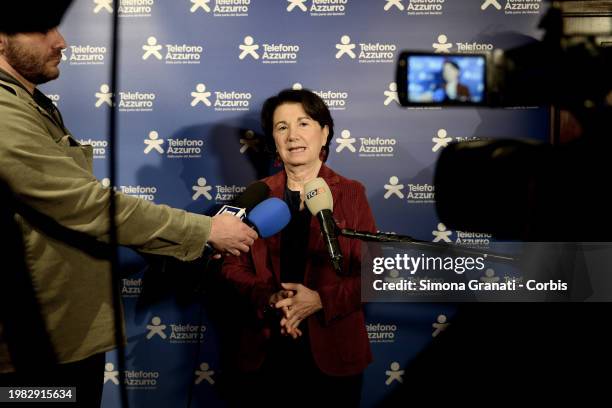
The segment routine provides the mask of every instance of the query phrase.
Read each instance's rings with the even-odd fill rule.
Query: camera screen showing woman
[[[449,101],[455,101],[466,102],[470,100],[470,92],[468,87],[459,82],[461,73],[461,70],[458,64],[452,61],[448,60],[443,63],[441,76],[442,80],[439,90],[441,92],[438,97],[434,96],[434,100],[440,98],[442,102]],[[433,95],[437,95],[435,91]]]
[[[406,73],[408,96],[408,102],[416,104],[479,104],[484,101],[486,89],[486,77],[485,72],[486,64],[484,55],[456,55],[446,56],[426,54],[408,54],[404,56],[407,69]]]

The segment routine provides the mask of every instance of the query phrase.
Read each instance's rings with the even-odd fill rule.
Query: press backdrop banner
[[[432,181],[436,158],[450,141],[514,137],[547,140],[548,114],[544,107],[493,110],[485,108],[404,109],[399,106],[394,76],[396,59],[401,49],[461,53],[488,52],[495,48],[508,49],[541,38],[537,24],[546,6],[536,0],[76,0],[60,28],[69,45],[63,55],[61,78],[41,88],[58,105],[69,128],[78,139],[95,147],[95,174],[106,186],[109,151],[107,118],[110,105],[110,30],[112,13],[120,13],[120,79],[116,99],[119,111],[118,146],[118,191],[203,214],[229,202],[251,182],[276,170],[263,153],[259,120],[261,103],[284,88],[307,88],[319,94],[330,107],[336,126],[328,164],[339,173],[364,183],[379,230],[410,235],[420,239],[488,247],[491,236],[447,229],[436,217]],[[202,283],[178,266],[158,260],[148,262],[128,249],[122,252],[123,291],[128,338],[126,383],[133,406],[151,407],[186,406],[191,389],[194,406],[224,406],[223,381],[224,366],[220,356],[221,328],[211,312],[210,292],[200,297],[180,296]],[[412,359],[452,323],[455,307],[451,304],[370,303],[365,307],[374,360],[365,373],[362,406],[372,406],[399,385]],[[105,370],[104,407],[119,407],[116,355],[109,353]],[[157,278],[169,289],[167,295],[144,296],[148,285],[154,287]],[[384,279],[394,279],[393,271]]]

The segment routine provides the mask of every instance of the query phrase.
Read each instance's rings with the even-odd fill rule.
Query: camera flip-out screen
[[[482,55],[416,53],[410,52],[403,52],[400,56],[398,76],[398,90],[401,103],[405,106],[418,105],[422,106],[427,105],[437,106],[452,105],[481,105],[485,103],[487,89],[486,74],[486,57]]]

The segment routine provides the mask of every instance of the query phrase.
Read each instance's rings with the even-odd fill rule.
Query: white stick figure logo
[[[212,190],[212,186],[207,186],[207,181],[204,177],[200,177],[197,181],[197,185],[193,186],[192,188],[195,192],[192,197],[192,200],[197,200],[200,196],[204,196],[206,199],[211,200],[213,198],[209,191]]]
[[[448,136],[447,131],[444,129],[439,129],[437,132],[437,137],[432,138],[432,143],[433,141],[434,145],[432,148],[432,152],[436,152],[441,148],[447,147],[448,145],[452,140],[452,138]]]
[[[345,149],[345,148],[354,153],[356,152],[356,150],[353,144],[356,142],[356,138],[351,138],[351,134],[349,130],[343,130],[341,133],[341,137],[337,138],[336,141],[338,144],[336,151],[338,153]]]
[[[490,6],[492,6],[499,10],[502,8],[501,4],[496,0],[485,0],[482,4],[481,6],[481,10],[485,10]]]
[[[436,337],[443,331],[447,328],[450,323],[447,322],[447,318],[444,314],[440,314],[437,318],[436,322],[433,323],[432,326],[435,329],[432,334],[432,337]]]
[[[290,12],[295,8],[297,7],[303,11],[303,12],[307,12],[307,8],[304,3],[308,0],[288,0],[286,1],[290,4],[287,7],[287,11]]]
[[[339,50],[336,54],[334,58],[339,59],[345,54],[349,56],[350,58],[355,59],[356,55],[353,50],[355,49],[356,45],[351,43],[351,38],[347,35],[343,35],[340,40],[340,44],[336,44],[336,48]]]
[[[252,36],[246,36],[244,39],[243,44],[239,45],[239,49],[242,51],[239,56],[239,59],[242,60],[248,55],[257,60],[259,57],[258,53],[255,51],[259,49],[259,45],[254,44],[254,40]]]
[[[189,12],[194,13],[200,8],[201,8],[206,12],[210,14],[211,10],[208,4],[211,0],[190,0],[191,3],[193,3],[192,7],[191,7]]]
[[[452,232],[453,231],[447,230],[446,226],[442,223],[438,223],[436,231],[432,231],[432,235],[434,236],[433,242],[438,242],[443,241],[449,243],[451,243],[450,234],[451,236]]]
[[[391,9],[391,7],[395,6],[401,11],[405,10],[404,9],[404,5],[401,2],[401,0],[386,0],[386,3],[384,7],[384,10],[387,11]]]
[[[146,327],[149,331],[149,332],[146,336],[147,339],[151,339],[154,335],[159,335],[162,339],[166,339],[168,337],[167,336],[164,331],[167,327],[165,324],[161,324],[161,318],[157,316],[156,316],[151,319],[151,324],[146,326]]]
[[[102,84],[99,89],[99,92],[95,92],[95,96],[97,99],[95,106],[97,109],[105,103],[109,106],[112,106],[112,93],[108,92],[111,90],[107,84]]]
[[[114,369],[114,364],[109,362],[105,364],[104,380],[104,384],[109,381],[110,381],[116,385],[119,385],[119,377],[118,379],[119,372]]]
[[[204,362],[200,364],[200,369],[195,371],[196,378],[195,380],[195,384],[197,385],[201,383],[201,382],[205,380],[212,385],[216,383],[212,377],[213,376],[215,372],[212,370],[210,370],[209,364],[205,362]]]
[[[143,153],[148,154],[151,150],[155,150],[161,154],[165,153],[164,152],[163,148],[160,146],[164,143],[164,139],[159,139],[159,135],[157,131],[151,131],[148,135],[148,139],[143,140],[146,146]]]
[[[241,146],[240,151],[241,154],[244,154],[249,148],[257,152],[259,151],[259,146],[258,148],[259,141],[255,136],[255,132],[251,130],[247,130],[245,133],[244,138],[241,138],[240,141]]]
[[[113,9],[112,6],[113,1],[111,0],[93,0],[93,3],[96,5],[93,11],[94,11],[95,14],[99,13],[100,11],[104,9],[105,10],[109,13],[113,13]]]
[[[211,103],[208,98],[211,96],[211,92],[206,91],[206,85],[202,83],[197,84],[194,92],[191,92],[192,99],[191,104],[192,107],[195,107],[198,103],[202,103],[207,106],[211,107]]]
[[[390,370],[386,370],[386,374],[387,378],[385,382],[387,386],[391,385],[394,381],[396,381],[403,384],[403,380],[404,370],[400,370],[400,364],[397,362],[392,362],[390,365]]]
[[[157,43],[157,39],[153,36],[150,36],[147,40],[147,44],[142,46],[142,48],[145,52],[142,57],[143,60],[147,60],[151,56],[153,56],[159,60],[162,60],[162,54],[160,53],[162,46]]]
[[[293,90],[301,90],[303,89],[303,85],[301,83],[297,83],[297,82],[293,84],[292,87]]]
[[[384,91],[384,96],[386,96],[384,103],[385,106],[388,106],[391,102],[395,101],[398,105],[400,104],[397,89],[397,83],[392,81],[389,85],[388,90]]]
[[[488,283],[492,283],[499,282],[500,278],[500,277],[495,275],[495,270],[491,268],[487,268],[489,269],[486,269],[485,274],[484,276],[480,277],[480,281],[483,282]]]
[[[68,59],[65,53],[66,53],[66,49],[61,49],[61,59],[62,61],[66,61]]]
[[[384,199],[389,199],[392,195],[396,195],[398,198],[403,199],[404,195],[402,191],[405,185],[399,183],[399,179],[395,176],[391,176],[389,179],[389,184],[385,184],[384,187],[387,191],[384,196]]]
[[[440,34],[437,39],[438,42],[432,44],[435,53],[450,53],[450,49],[452,48],[452,43],[448,43],[448,39],[446,35],[442,34]]]

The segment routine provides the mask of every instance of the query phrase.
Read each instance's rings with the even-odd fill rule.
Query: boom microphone
[[[316,216],[319,221],[321,229],[332,264],[336,272],[340,274],[343,258],[337,238],[337,227],[332,215],[333,207],[333,198],[329,187],[325,181],[319,177],[305,184],[305,203],[312,215]]]

